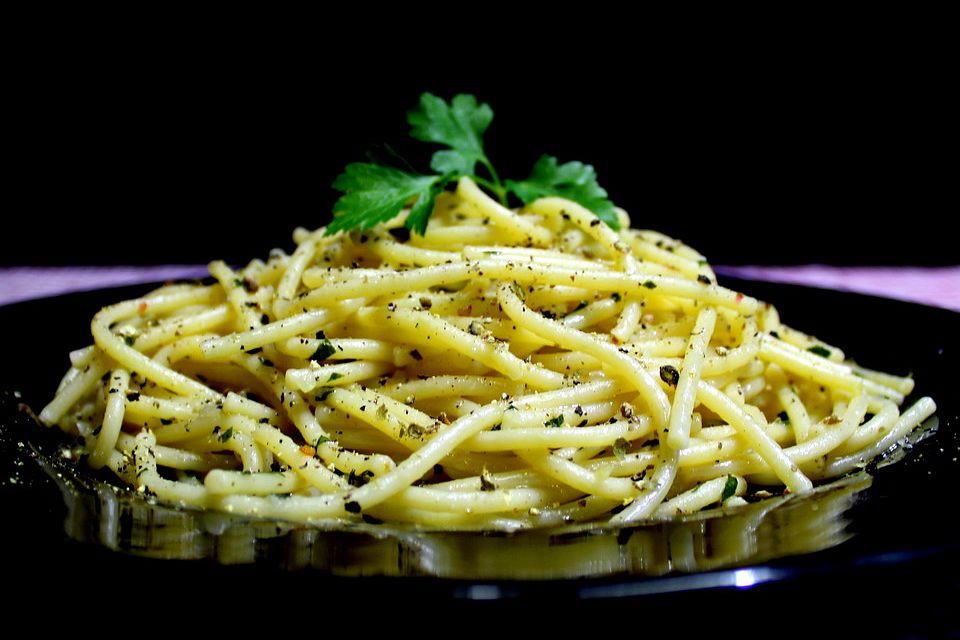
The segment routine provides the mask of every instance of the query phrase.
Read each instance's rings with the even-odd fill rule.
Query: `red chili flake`
[[[744,297],[744,296],[741,292],[737,292],[735,299],[736,303],[740,303]]]
[[[144,315],[146,312],[148,308],[148,303],[144,301],[142,301],[138,304],[137,311],[139,315]]]
[[[472,314],[472,304],[464,308],[458,309],[458,315],[462,317],[463,316],[468,316]]]

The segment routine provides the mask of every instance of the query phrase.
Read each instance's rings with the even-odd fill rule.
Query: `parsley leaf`
[[[425,198],[423,197],[417,200],[410,210],[404,224],[406,228],[416,232],[421,236],[425,234],[427,225],[434,208],[435,201],[447,180],[432,183]]]
[[[319,362],[325,360],[335,353],[336,353],[336,349],[329,340],[325,339],[320,342],[318,349],[308,358],[310,360]]]
[[[502,182],[484,150],[483,136],[493,120],[493,111],[489,105],[468,94],[457,95],[449,103],[431,93],[423,93],[417,107],[407,113],[413,139],[448,147],[433,153],[430,165],[437,175],[423,175],[371,162],[349,164],[332,186],[343,194],[335,204],[333,221],[326,228],[325,235],[356,229],[363,231],[394,218],[409,206],[404,226],[420,235],[424,234],[437,197],[446,186],[468,175],[491,193],[506,207],[510,190],[526,204],[539,197],[558,196],[573,200],[587,208],[614,229],[619,229],[618,218],[605,190],[599,186],[593,167],[579,162],[569,162],[561,166],[553,156],[541,156],[527,180]],[[477,175],[478,162],[485,170],[484,175]]]
[[[619,221],[612,202],[608,198],[608,194],[598,183],[595,169],[590,165],[574,161],[560,165],[555,157],[544,154],[535,164],[529,177],[521,182],[506,180],[506,187],[516,195],[526,205],[540,197],[557,196],[572,200],[582,205],[615,230],[619,230]]]
[[[335,217],[325,230],[325,235],[355,228],[365,230],[396,217],[410,201],[414,201],[405,225],[422,234],[441,188],[441,176],[427,176],[412,174],[390,167],[366,163],[350,163],[333,184],[334,188],[344,193],[335,205]]]
[[[564,423],[564,418],[563,414],[559,414],[543,423],[545,427],[550,427],[554,428],[561,427]]]
[[[815,346],[808,347],[807,351],[811,352],[815,354],[824,358],[829,358],[831,355],[831,351],[828,349],[820,345],[813,345]]]
[[[734,496],[739,485],[737,478],[732,475],[727,475],[726,481],[721,496],[721,502],[725,502],[729,498]]]
[[[429,93],[423,93],[418,107],[408,112],[407,119],[412,128],[409,134],[417,140],[445,145],[451,149],[434,152],[431,161],[431,169],[443,174],[474,175],[476,163],[480,162],[490,170],[490,163],[484,152],[482,136],[493,120],[493,111],[487,103],[478,103],[476,97],[468,94],[461,94],[454,97],[449,104],[441,98]]]

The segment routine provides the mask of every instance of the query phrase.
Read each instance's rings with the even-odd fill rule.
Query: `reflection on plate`
[[[270,568],[330,578],[377,575],[401,580],[426,576],[447,578],[447,595],[475,593],[463,585],[514,583],[514,589],[495,594],[517,593],[517,582],[566,584],[577,594],[627,595],[744,584],[742,569],[751,569],[751,582],[802,577],[813,572],[833,574],[933,557],[954,563],[958,545],[941,498],[957,488],[958,402],[950,388],[950,375],[958,363],[957,313],[882,299],[792,286],[733,281],[730,285],[777,304],[786,322],[842,346],[868,367],[915,374],[918,395],[930,395],[938,401],[938,434],[911,447],[902,461],[829,484],[811,495],[767,500],[725,513],[718,510],[678,520],[620,530],[595,527],[489,535],[474,533],[431,533],[377,524],[328,530],[179,510],[148,504],[139,496],[79,473],[57,459],[50,435],[17,409],[20,401],[40,407],[55,387],[69,351],[90,341],[83,323],[61,323],[59,317],[86,318],[104,304],[141,293],[144,287],[86,293],[0,308],[0,324],[18,326],[23,338],[11,345],[13,362],[29,363],[29,367],[6,368],[1,388],[18,390],[19,398],[6,394],[0,410],[0,447],[4,466],[0,494],[9,510],[5,547],[24,555],[83,554],[96,547],[111,549],[96,560],[108,570],[125,571],[144,557],[153,558],[152,570],[180,559],[214,572],[229,567]],[[892,333],[891,324],[915,330]],[[695,579],[678,583],[677,576]]]
[[[183,510],[154,504],[136,494],[77,474],[73,467],[39,456],[36,460],[57,483],[67,507],[66,532],[71,538],[85,543],[102,544],[111,550],[156,558],[189,560],[208,559],[219,564],[271,563],[288,570],[315,569],[335,575],[424,576],[472,580],[536,580],[630,576],[661,576],[675,571],[689,573],[757,563],[775,558],[822,550],[849,539],[844,515],[860,493],[870,485],[871,477],[863,472],[826,485],[810,495],[773,498],[724,512],[716,510],[660,523],[615,530],[594,525],[493,535],[429,532],[395,526],[362,524],[326,529],[242,518],[220,513]]]

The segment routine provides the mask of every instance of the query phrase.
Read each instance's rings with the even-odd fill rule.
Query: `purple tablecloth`
[[[960,311],[960,266],[931,268],[909,267],[837,267],[818,265],[776,267],[758,266],[717,267],[720,274],[760,280],[787,282],[812,286],[853,291],[894,298]],[[198,277],[206,275],[206,267],[199,265],[162,265],[146,267],[17,267],[0,269],[0,305],[64,293],[146,282]]]

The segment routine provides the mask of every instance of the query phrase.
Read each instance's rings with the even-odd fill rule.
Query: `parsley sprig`
[[[619,223],[612,203],[598,182],[594,167],[578,162],[559,163],[556,157],[544,155],[536,162],[529,177],[522,181],[501,180],[484,150],[483,136],[493,120],[493,111],[487,103],[479,103],[474,95],[458,94],[449,103],[429,93],[423,93],[417,108],[408,112],[407,119],[413,139],[446,147],[433,153],[430,165],[435,174],[424,175],[374,163],[350,163],[332,186],[343,193],[335,205],[335,214],[325,233],[330,234],[354,229],[365,230],[396,217],[406,206],[411,208],[403,225],[417,233],[424,234],[437,196],[449,184],[467,176],[485,188],[506,206],[511,193],[526,205],[539,197],[560,196],[577,202],[591,211],[612,228],[619,229]]]

